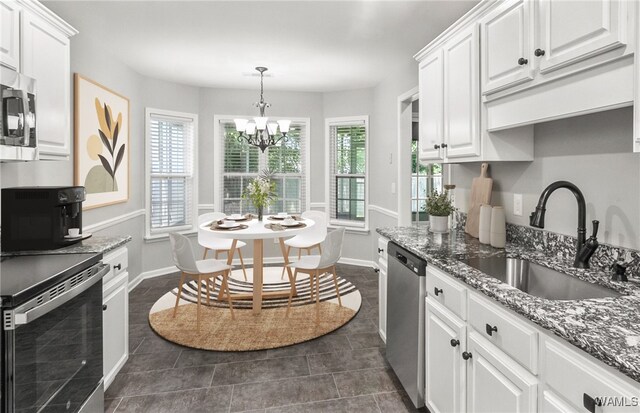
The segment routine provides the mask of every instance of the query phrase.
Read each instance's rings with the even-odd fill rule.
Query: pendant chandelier
[[[264,101],[263,92],[263,80],[264,72],[268,70],[266,67],[258,67],[254,68],[260,73],[260,101],[253,104],[260,109],[260,117],[254,117],[252,122],[246,119],[234,119],[237,132],[239,132],[238,140],[260,148],[263,153],[268,146],[273,146],[277,144],[283,139],[285,139],[290,127],[291,120],[278,120],[275,122],[269,122],[269,118],[265,116],[265,108],[270,107],[270,104]],[[281,135],[279,138],[275,138],[279,128]]]

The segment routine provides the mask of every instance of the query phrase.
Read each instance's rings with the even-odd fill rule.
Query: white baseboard
[[[340,258],[339,263],[350,265],[366,267],[372,268],[376,266],[375,265],[373,261],[350,258],[349,258],[344,257]]]

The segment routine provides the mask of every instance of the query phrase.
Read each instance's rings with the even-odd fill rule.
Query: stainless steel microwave
[[[0,119],[0,160],[7,161],[34,160],[38,159],[37,138],[36,99],[36,80],[4,67],[0,67],[0,94],[2,101],[2,115]]]

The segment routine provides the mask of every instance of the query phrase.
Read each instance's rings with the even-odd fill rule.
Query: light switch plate
[[[523,198],[522,194],[514,194],[513,203],[513,212],[515,216],[522,216],[523,212]]]

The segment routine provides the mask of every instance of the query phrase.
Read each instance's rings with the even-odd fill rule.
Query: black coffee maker
[[[3,252],[20,251],[48,250],[61,248],[78,242],[84,238],[82,234],[82,203],[85,199],[86,189],[80,185],[69,187],[19,187],[2,189],[1,214],[1,247]],[[69,229],[79,229],[79,235],[69,234]]]

